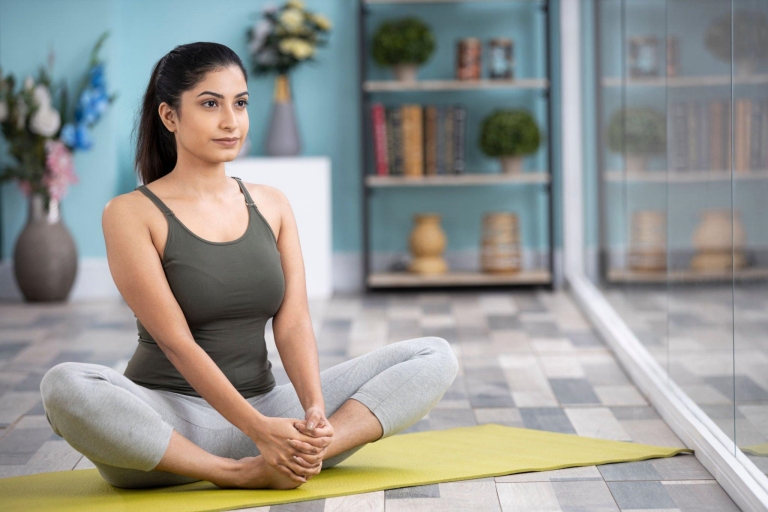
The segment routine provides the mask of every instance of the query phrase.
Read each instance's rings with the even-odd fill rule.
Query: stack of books
[[[729,100],[695,101],[678,102],[672,105],[670,115],[670,162],[672,170],[683,171],[695,170],[704,171],[727,171],[731,169],[732,155],[734,161],[733,166],[736,171],[763,170],[768,168],[768,98],[762,100],[736,99],[733,115],[733,143],[731,137],[731,104]]]
[[[465,172],[466,107],[459,105],[434,105],[404,104],[396,106],[386,106],[381,103],[374,103],[370,107],[371,132],[373,136],[375,167],[375,175],[393,175],[418,176],[445,174],[460,174]]]

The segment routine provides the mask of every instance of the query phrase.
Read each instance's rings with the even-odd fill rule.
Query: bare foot
[[[304,482],[297,481],[289,477],[266,462],[263,457],[261,455],[254,457],[246,457],[238,460],[239,467],[234,476],[231,485],[235,487],[254,489],[266,488],[286,490],[287,489],[293,489],[303,484]]]

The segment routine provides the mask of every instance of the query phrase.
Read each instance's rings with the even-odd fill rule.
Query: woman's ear
[[[176,117],[175,112],[166,102],[162,102],[158,108],[158,112],[160,116],[161,120],[165,126],[171,133],[175,132],[176,128]]]

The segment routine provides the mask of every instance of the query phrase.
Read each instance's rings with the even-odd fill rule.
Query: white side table
[[[225,163],[226,175],[239,177],[245,182],[266,184],[281,190],[289,200],[297,222],[302,253],[305,267],[307,294],[309,299],[320,299],[329,298],[332,294],[332,236],[331,213],[331,165],[330,158],[325,156],[313,156],[309,157],[246,157]]]

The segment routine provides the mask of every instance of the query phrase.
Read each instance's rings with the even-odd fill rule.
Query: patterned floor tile
[[[434,409],[402,433],[418,432],[490,423],[670,446],[683,445],[645,400],[566,294],[539,291],[514,293],[490,292],[470,293],[402,293],[374,294],[338,293],[330,300],[309,302],[322,370],[390,343],[423,336],[440,336],[447,340],[459,360],[459,375]],[[0,477],[47,471],[94,468],[93,464],[52,432],[39,396],[40,378],[54,364],[66,361],[95,362],[122,372],[134,350],[136,318],[124,302],[95,301],[52,308],[0,304],[0,327],[11,310],[18,321],[14,328],[0,328],[0,421],[0,470]],[[643,462],[575,468],[444,483],[251,509],[255,511],[406,511],[539,510],[568,511],[617,510],[618,495],[630,507],[664,505],[670,510],[694,510],[702,500],[733,505],[716,482],[694,489],[696,482],[715,482],[692,455]],[[712,370],[712,361],[703,360],[690,367],[677,366],[690,385],[706,385],[713,389],[728,383],[702,380],[718,374],[701,373]],[[271,322],[267,323],[265,336],[277,384],[289,382],[274,341]],[[745,433],[768,414],[759,403],[742,403],[738,418]],[[757,367],[736,387],[754,395],[767,385]],[[647,311],[643,326],[664,321],[657,311]]]

